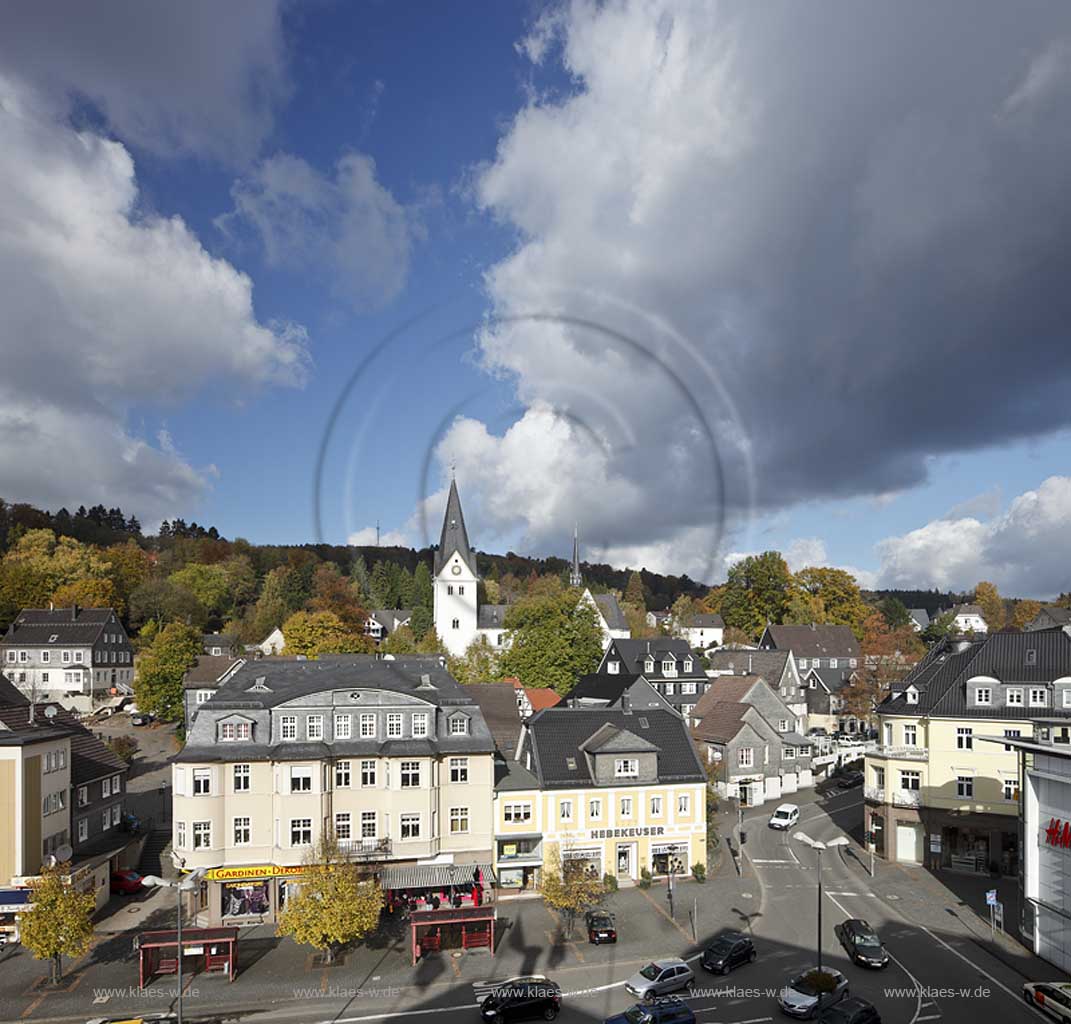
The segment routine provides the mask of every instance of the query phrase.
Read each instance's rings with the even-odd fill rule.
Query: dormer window
[[[664,675],[676,674],[676,669],[675,662],[670,659],[664,659],[661,664],[661,670]]]
[[[624,779],[633,779],[638,777],[639,773],[639,761],[635,758],[620,758],[615,760],[615,778]]]
[[[918,704],[918,691],[913,687],[909,687],[905,692],[905,696],[907,704]]]
[[[1037,661],[1037,653],[1036,649],[1027,649],[1025,653],[1025,663],[1028,665],[1036,665]]]
[[[233,721],[220,723],[219,736],[220,741],[225,742],[248,741],[251,737],[251,723],[246,721]]]
[[[837,658],[829,658],[829,667],[832,669],[836,669],[838,666],[838,662]]]
[[[644,662],[644,667],[645,671],[649,673],[654,671],[655,663],[653,657],[647,657]]]
[[[620,662],[616,660],[612,660],[607,662],[607,670],[608,674],[619,674],[620,670]]]
[[[683,670],[688,673],[693,672],[693,660],[689,657],[684,660],[683,666]]]
[[[450,735],[467,735],[469,731],[469,725],[468,718],[462,715],[456,715],[450,719],[449,726],[449,731]]]

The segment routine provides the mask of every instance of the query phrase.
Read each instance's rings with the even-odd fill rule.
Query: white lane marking
[[[1017,1002],[1021,1002],[1022,998],[1021,993],[1016,993],[971,960],[924,926],[918,926],[937,942],[980,973],[1000,988]]]
[[[733,1022],[731,1024],[765,1024],[765,1022],[770,1022],[774,1019],[771,1017],[765,1017],[761,1018],[753,1018],[745,1021]],[[708,1008],[695,1010],[694,1013],[697,1014],[708,1012],[712,1012],[718,1008],[715,1007]],[[710,1022],[710,1024],[719,1024],[719,1022]]]
[[[798,861],[794,861],[787,859],[767,859],[753,858],[751,863],[760,864],[789,864],[798,863]]]
[[[927,1021],[938,1020],[942,1018],[940,1014],[933,1015],[923,1016],[915,1018],[917,1024],[921,1024],[921,1022]]]

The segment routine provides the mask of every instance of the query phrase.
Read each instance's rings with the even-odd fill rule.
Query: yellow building
[[[939,642],[878,707],[879,747],[866,755],[865,825],[872,848],[880,855],[898,862],[952,870],[1013,875],[1018,872],[1018,760],[1014,748],[1000,743],[976,743],[979,737],[1029,738],[1038,735],[1066,736],[1071,722],[1071,639],[1060,629],[1022,634],[1000,633],[979,639],[950,638]]]
[[[599,877],[611,873],[622,885],[637,881],[645,868],[654,876],[689,872],[697,862],[706,866],[706,778],[682,718],[669,710],[556,707],[540,712],[525,724],[516,760],[508,760],[496,784],[494,802],[496,875],[502,888],[538,888],[544,867],[576,859]]]

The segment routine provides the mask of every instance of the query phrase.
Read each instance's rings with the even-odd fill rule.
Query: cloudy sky
[[[0,15],[0,496],[43,505],[118,504],[150,523],[178,514],[260,542],[374,540],[422,543],[435,534],[452,465],[479,548],[563,554],[578,521],[589,558],[718,580],[733,555],[778,546],[794,563],[851,566],[867,584],[964,588],[988,577],[1012,594],[1046,596],[1071,588],[1071,288],[1071,7],[1052,3],[826,4],[654,1],[550,4],[134,3],[13,2]]]

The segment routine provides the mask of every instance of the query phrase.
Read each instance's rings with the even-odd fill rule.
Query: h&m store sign
[[[1045,845],[1052,847],[1071,848],[1071,821],[1065,820],[1052,816],[1048,826],[1041,829]]]

